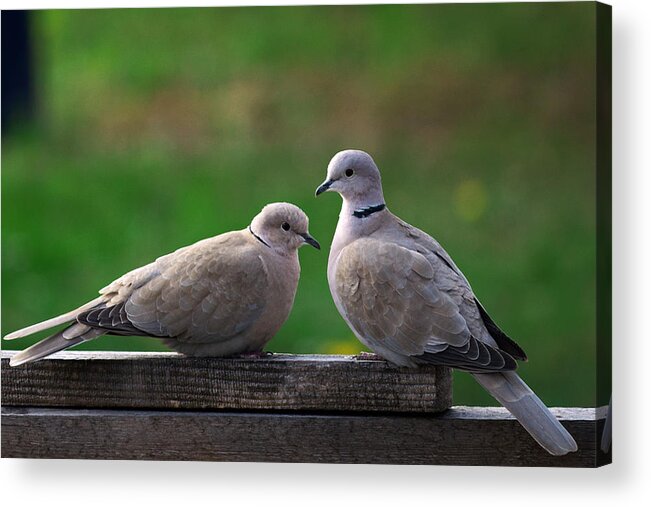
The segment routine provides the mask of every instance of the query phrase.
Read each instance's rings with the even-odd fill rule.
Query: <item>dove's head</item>
[[[340,193],[344,200],[359,208],[384,204],[381,182],[380,172],[371,156],[366,152],[359,150],[345,150],[337,153],[331,160],[328,166],[326,180],[316,189],[316,195],[329,191]]]
[[[267,246],[276,250],[281,253],[292,253],[304,244],[308,244],[320,250],[320,244],[308,232],[308,216],[298,207],[289,203],[273,203],[265,206],[259,214],[254,217],[249,227],[249,231],[259,240]]]

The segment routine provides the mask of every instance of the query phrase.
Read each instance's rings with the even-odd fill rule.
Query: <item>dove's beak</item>
[[[317,196],[326,191],[330,188],[333,183],[333,180],[327,180],[323,183],[316,189],[315,196]]]
[[[306,234],[300,234],[303,238],[305,243],[306,243],[312,246],[318,250],[321,248],[319,242],[308,233],[304,233]]]

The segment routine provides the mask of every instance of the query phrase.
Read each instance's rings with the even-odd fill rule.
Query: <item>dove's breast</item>
[[[264,346],[278,331],[288,318],[294,303],[300,275],[300,267],[297,252],[292,255],[284,256],[273,254],[273,258],[261,257],[265,267],[268,285],[265,308],[257,322],[251,327],[249,339],[249,351],[260,351]]]

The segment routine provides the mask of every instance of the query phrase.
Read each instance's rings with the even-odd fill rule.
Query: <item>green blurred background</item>
[[[2,334],[58,314],[93,298],[97,290],[124,272],[205,237],[243,227],[268,201],[290,201],[305,209],[311,220],[311,233],[322,242],[323,251],[301,250],[302,275],[292,315],[267,349],[278,352],[351,354],[361,348],[335,309],[326,282],[327,254],[341,203],[337,195],[313,196],[332,155],[344,147],[369,150],[382,170],[387,202],[393,212],[436,237],[462,268],[494,320],[526,349],[531,361],[521,366],[521,374],[549,405],[595,406],[595,9],[592,3],[530,4],[97,10],[32,12],[37,108],[36,118],[2,134]],[[79,349],[116,350],[165,350],[154,338],[104,337]],[[467,374],[455,373],[455,404],[496,404]],[[24,348],[35,339],[3,342],[3,348]]]

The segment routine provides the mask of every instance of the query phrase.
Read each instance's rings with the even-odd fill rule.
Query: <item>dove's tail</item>
[[[101,296],[93,300],[76,309],[61,315],[33,325],[27,327],[16,331],[9,334],[4,337],[5,340],[10,340],[25,337],[50,328],[66,323],[74,321],[79,314],[94,307],[102,301],[102,297]]]
[[[74,346],[85,341],[91,340],[106,333],[106,330],[94,328],[80,323],[74,323],[74,324],[14,355],[10,360],[10,366],[16,366],[41,359],[54,353]]]
[[[76,322],[65,329],[49,337],[18,353],[11,358],[10,365],[15,366],[40,359],[54,353],[68,348],[106,333],[104,332]],[[11,333],[3,338],[7,340],[22,338],[59,325],[73,322],[79,314],[94,307],[102,301],[101,296],[76,309],[54,318],[41,322]]]
[[[553,455],[564,455],[570,452],[577,451],[578,447],[574,439],[536,395],[514,371],[488,374],[474,374],[475,379],[497,400],[510,411],[513,415],[540,445]]]

